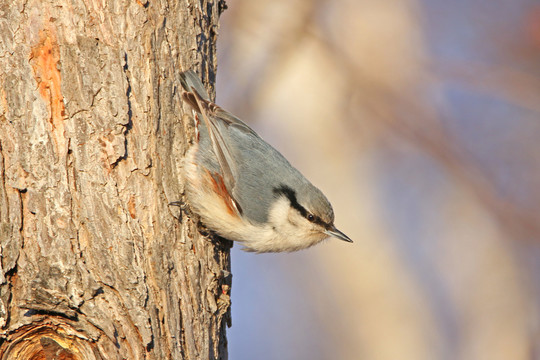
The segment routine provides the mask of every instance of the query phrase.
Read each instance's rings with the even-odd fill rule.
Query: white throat
[[[260,230],[256,232],[260,235],[244,241],[248,251],[265,252],[270,251],[274,252],[279,251],[284,252],[300,250],[315,245],[329,236],[319,231],[315,226],[300,215],[297,210],[291,208],[289,200],[284,197],[279,197],[272,205],[269,215],[268,224],[263,227],[254,226]]]

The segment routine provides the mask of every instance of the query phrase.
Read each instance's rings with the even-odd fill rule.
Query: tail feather
[[[203,99],[207,101],[211,101],[210,100],[209,96],[205,88],[198,75],[192,70],[188,70],[181,73],[180,78],[181,84],[185,91],[191,92],[195,91]]]

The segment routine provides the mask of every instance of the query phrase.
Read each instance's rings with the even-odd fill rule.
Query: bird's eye
[[[313,222],[315,220],[315,216],[313,214],[309,214],[309,212],[306,217],[308,221]]]

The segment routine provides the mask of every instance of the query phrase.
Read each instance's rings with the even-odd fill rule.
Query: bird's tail
[[[209,96],[205,88],[198,75],[192,70],[188,70],[181,73],[180,78],[181,84],[185,91],[190,92],[195,92],[203,99],[207,101],[211,101],[210,100]]]

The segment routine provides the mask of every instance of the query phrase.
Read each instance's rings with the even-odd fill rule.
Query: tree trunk
[[[79,359],[227,359],[225,329],[230,320],[229,304],[230,274],[229,256],[230,242],[213,240],[198,235],[196,224],[167,203],[181,199],[183,188],[180,161],[193,135],[192,120],[180,101],[178,73],[189,68],[197,68],[207,82],[214,82],[216,65],[215,44],[221,2],[202,0],[88,0],[18,0],[1,3],[0,11],[0,359]]]

